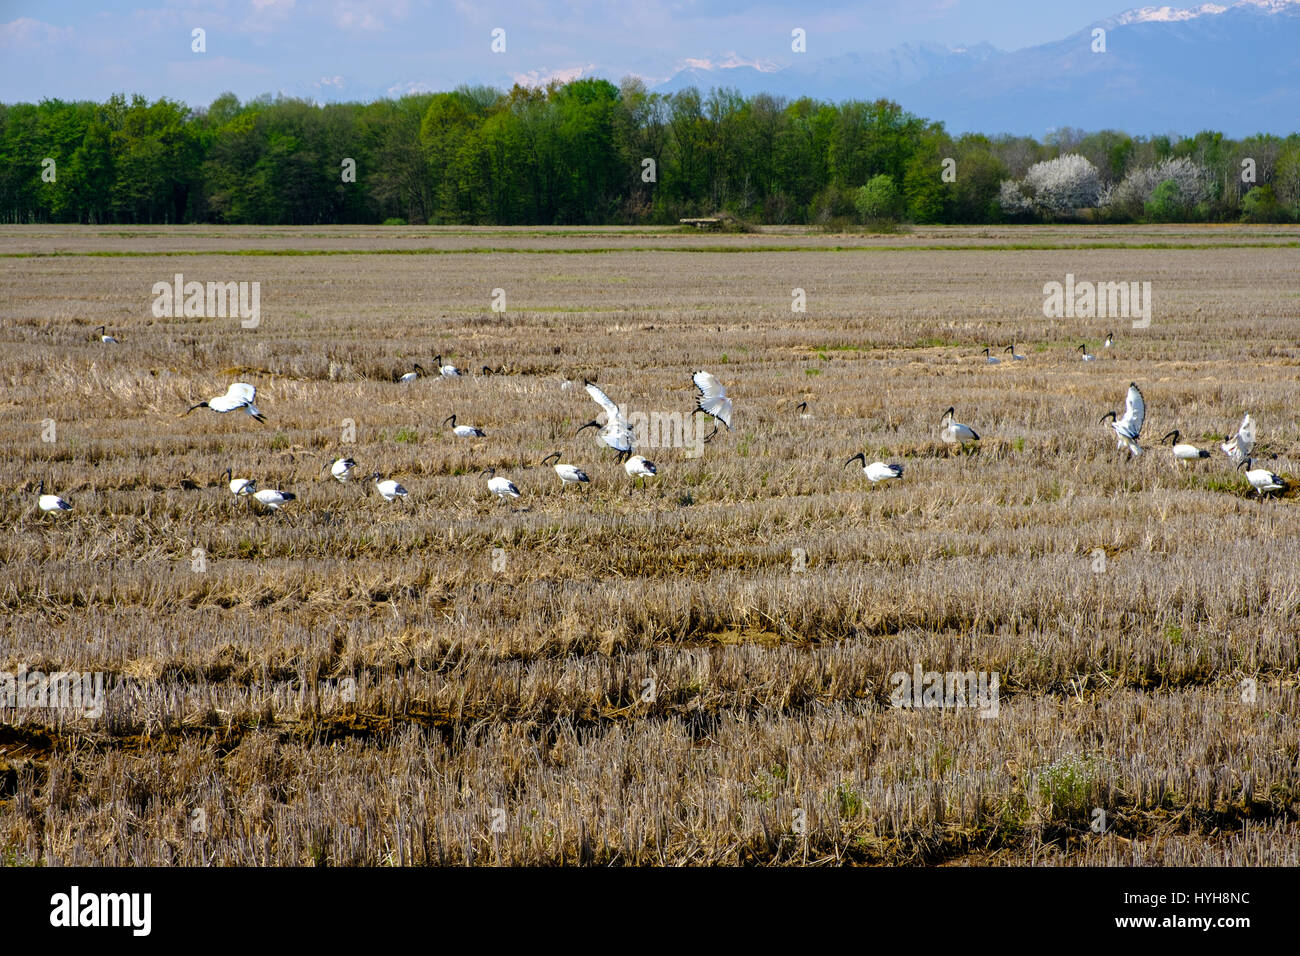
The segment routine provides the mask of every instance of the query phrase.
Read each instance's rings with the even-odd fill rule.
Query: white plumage
[[[1193,445],[1180,442],[1180,432],[1176,428],[1163,436],[1161,442],[1172,439],[1172,453],[1175,459],[1184,461],[1206,459],[1210,457],[1209,451],[1202,450]]]
[[[1226,437],[1222,449],[1236,467],[1246,460],[1250,458],[1256,441],[1256,426],[1250,415],[1246,413],[1236,434]]]
[[[692,378],[700,393],[697,408],[719,421],[730,430],[730,423],[732,407],[732,400],[726,396],[725,389],[715,376],[706,371],[697,371]]]
[[[1237,468],[1246,467],[1246,479],[1261,497],[1276,491],[1285,491],[1287,487],[1286,480],[1266,469],[1253,469],[1253,458],[1247,457],[1239,464]]]
[[[405,499],[409,492],[400,484],[393,479],[381,480],[381,473],[375,472],[371,476],[380,495],[387,501],[391,502],[398,499]]]
[[[982,351],[986,358],[986,364],[1000,364],[1001,360],[991,354],[990,349],[987,347]]]
[[[901,478],[904,470],[902,464],[888,464],[878,461],[867,464],[864,453],[859,453],[845,462],[845,467],[855,461],[862,461],[864,474],[873,483]]]
[[[1077,349],[1082,353],[1081,356],[1082,361],[1088,362],[1095,361],[1096,356],[1088,352],[1086,344],[1081,344]]]
[[[967,442],[979,440],[979,435],[967,425],[958,423],[954,420],[954,407],[950,406],[945,412],[941,420],[941,440],[950,445],[957,444],[963,445]]]
[[[1025,360],[1025,356],[1014,351],[1014,342],[1003,350],[1006,352],[1011,353],[1012,360],[1017,361],[1021,361]]]
[[[539,463],[544,466],[554,458],[553,469],[562,482],[562,488],[570,484],[590,483],[589,476],[574,465],[560,462],[561,452],[554,452]]]
[[[265,422],[265,418],[254,404],[256,396],[256,388],[248,383],[237,382],[230,385],[225,394],[194,405],[187,410],[186,415],[198,408],[208,408],[213,411],[222,414],[242,408],[252,417],[261,422]]]
[[[577,430],[579,434],[584,428],[593,427],[598,429],[598,439],[609,447],[619,452],[621,457],[626,458],[632,450],[634,439],[634,434],[621,409],[596,384],[583,380],[588,395],[605,411],[606,421],[603,426],[596,420],[586,423]]]
[[[640,455],[636,455],[629,458],[624,464],[625,472],[633,479],[643,479],[657,475],[657,466],[651,461]]]
[[[72,506],[65,500],[56,494],[44,494],[44,480],[42,479],[38,487],[38,508],[45,513],[55,513],[71,510]]]
[[[297,498],[294,493],[271,489],[263,489],[253,493],[254,499],[264,506],[273,511],[277,511],[286,503]]]
[[[518,488],[508,479],[502,476],[496,476],[494,467],[481,472],[488,476],[488,490],[502,500],[508,497],[519,498],[521,494]]]
[[[106,333],[106,326],[101,325],[95,329],[95,332],[99,334],[101,342],[107,344],[118,344],[118,340],[114,337]]]
[[[341,482],[346,482],[350,479],[352,470],[356,467],[356,462],[350,458],[341,458],[335,460],[329,467],[332,476]]]
[[[1113,331],[1107,333],[1103,345],[1107,349],[1111,348],[1113,343],[1114,337]]]
[[[252,494],[255,489],[255,480],[251,479],[233,477],[232,468],[227,468],[220,476],[229,480],[228,487],[232,494],[237,496]]]
[[[398,378],[399,383],[404,383],[408,384],[413,382],[426,373],[423,367],[418,363],[413,365],[413,370],[402,375]]]
[[[1137,443],[1145,419],[1145,403],[1143,395],[1135,383],[1130,383],[1126,396],[1125,414],[1117,419],[1115,411],[1108,412],[1100,421],[1104,423],[1108,417],[1112,420],[1110,426],[1118,437],[1117,448],[1121,450],[1127,449],[1132,457],[1138,457],[1143,450]]]
[[[438,365],[440,374],[444,377],[451,378],[458,377],[462,374],[455,366],[448,364],[442,364],[442,358],[439,354],[435,359],[435,363]]]
[[[457,416],[453,414],[442,422],[443,425],[450,423],[453,434],[459,437],[469,438],[474,437],[486,437],[485,432],[476,427],[467,425],[458,425],[456,420]]]

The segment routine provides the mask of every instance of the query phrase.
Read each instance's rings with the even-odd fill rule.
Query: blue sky
[[[0,102],[34,101],[49,97],[101,100],[114,91],[168,97],[203,106],[226,90],[246,99],[264,93],[280,93],[322,101],[363,100],[415,91],[451,89],[464,82],[499,86],[581,75],[641,75],[653,86],[692,61],[758,64],[770,69],[790,62],[790,31],[798,26],[807,32],[807,58],[885,50],[907,43],[933,42],[954,47],[985,42],[1005,51],[1059,39],[1089,24],[1142,3],[1117,0],[865,0],[825,3],[755,3],[744,0],[641,0],[619,3],[590,0],[373,0],[154,0],[149,3],[0,1]],[[506,52],[491,53],[491,30],[505,29]],[[206,30],[206,53],[191,52],[192,29]]]

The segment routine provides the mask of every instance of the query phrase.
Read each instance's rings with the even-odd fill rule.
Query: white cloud
[[[0,23],[0,48],[10,48],[18,50],[72,39],[72,32],[70,28],[62,28],[30,18],[21,18],[5,23]]]
[[[583,66],[553,70],[547,69],[540,69],[512,75],[514,82],[523,87],[541,87],[553,82],[565,83],[581,78],[585,71],[593,69],[593,64]]]

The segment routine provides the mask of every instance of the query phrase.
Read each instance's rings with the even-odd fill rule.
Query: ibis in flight
[[[1128,449],[1131,458],[1135,458],[1141,454],[1143,450],[1137,443],[1143,424],[1145,415],[1145,404],[1143,395],[1135,383],[1130,383],[1126,396],[1125,413],[1121,418],[1112,410],[1102,417],[1100,422],[1104,423],[1109,417],[1111,426],[1117,437],[1117,449],[1121,450]]]

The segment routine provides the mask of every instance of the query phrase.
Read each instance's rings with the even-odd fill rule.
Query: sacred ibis
[[[1114,340],[1114,335],[1113,331],[1107,331],[1103,346],[1107,349],[1111,348]]]
[[[426,374],[425,369],[418,363],[413,364],[413,370],[402,375],[398,380],[399,383],[409,383],[413,382],[421,376]]]
[[[1135,383],[1130,383],[1126,396],[1125,414],[1119,418],[1113,410],[1102,417],[1100,422],[1105,422],[1107,418],[1111,419],[1110,426],[1118,437],[1117,449],[1121,450],[1128,449],[1131,458],[1135,458],[1141,454],[1143,450],[1137,443],[1145,418],[1145,403],[1143,395]]]
[[[1208,459],[1210,455],[1209,451],[1200,449],[1193,445],[1180,442],[1180,430],[1174,429],[1161,438],[1161,443],[1172,439],[1172,452],[1175,459],[1185,461],[1203,459]]]
[[[215,412],[223,414],[243,407],[250,416],[261,422],[267,421],[255,405],[256,388],[248,383],[237,382],[230,385],[226,394],[192,405],[184,414],[187,415],[198,408],[208,408]]]
[[[634,432],[618,405],[611,400],[599,387],[584,379],[584,386],[589,395],[606,413],[606,422],[603,426],[595,419],[578,428],[577,433],[589,427],[598,428],[598,440],[619,453],[620,460],[626,461],[632,450],[634,439]]]
[[[296,494],[273,489],[263,489],[253,493],[253,498],[271,511],[278,511],[286,503],[296,499]]]
[[[44,480],[42,479],[39,484],[37,492],[39,510],[44,513],[55,513],[72,510],[72,506],[65,500],[56,494],[45,494],[44,489]]]
[[[456,422],[457,417],[454,413],[442,422],[443,425],[450,423],[453,434],[459,437],[469,438],[476,437],[486,437],[485,432],[476,427],[467,425],[458,425]]]
[[[655,464],[641,455],[636,455],[629,458],[624,464],[625,470],[629,477],[640,481],[641,485],[645,485],[644,478],[657,476],[657,468]]]
[[[1013,361],[1021,361],[1025,360],[1025,356],[1014,351],[1014,343],[1005,348],[1004,351],[1010,353]]]
[[[1088,362],[1095,361],[1096,356],[1089,352],[1088,352],[1086,344],[1081,344],[1077,349],[1082,353],[1081,356],[1082,361]]]
[[[812,419],[812,414],[808,412],[808,403],[805,401],[801,401],[795,408],[801,410],[801,419]]]
[[[557,451],[545,457],[539,464],[544,466],[554,458],[553,469],[562,482],[562,489],[571,483],[589,483],[589,476],[580,469],[571,464],[560,463],[561,453]]]
[[[352,470],[356,467],[356,462],[349,457],[336,459],[328,466],[331,474],[335,478],[339,481],[345,483],[350,480]]]
[[[521,494],[518,488],[507,478],[495,475],[495,468],[489,468],[480,473],[488,477],[488,490],[504,501],[507,497],[520,498]]]
[[[700,394],[697,405],[698,410],[704,412],[723,424],[730,430],[730,422],[732,407],[732,400],[726,396],[725,389],[716,377],[706,371],[697,371],[692,378]]]
[[[995,364],[1000,364],[1001,360],[991,354],[990,349],[987,347],[982,351],[986,358],[986,364],[992,365]]]
[[[1250,415],[1246,413],[1235,436],[1226,436],[1221,448],[1234,464],[1238,465],[1251,456],[1256,440],[1256,426]]]
[[[862,461],[864,474],[872,483],[901,478],[904,470],[902,464],[888,464],[878,461],[867,464],[864,453],[859,453],[846,461],[844,467],[858,460]]]
[[[1244,466],[1247,470],[1245,474],[1248,481],[1261,497],[1273,492],[1286,490],[1287,485],[1284,479],[1266,469],[1253,469],[1253,459],[1247,456],[1237,467],[1239,471]]]
[[[446,365],[442,364],[442,356],[438,355],[435,359],[435,364],[439,367],[439,371],[442,376],[448,378],[460,377],[462,373],[455,366],[448,364]]]
[[[389,502],[399,499],[405,500],[409,492],[402,485],[394,480],[381,480],[380,472],[375,472],[371,476],[377,490],[384,499]]]
[[[970,441],[978,441],[980,437],[976,432],[967,425],[955,422],[954,417],[955,408],[950,406],[943,415],[940,423],[942,427],[940,435],[942,441],[950,445],[958,444],[963,446]]]
[[[101,342],[107,344],[118,344],[118,340],[114,337],[106,333],[106,326],[102,325],[95,329],[95,332],[99,334]]]
[[[255,479],[237,478],[233,478],[232,469],[228,467],[222,474],[221,477],[228,479],[228,486],[232,494],[236,496],[252,494],[255,490]]]

